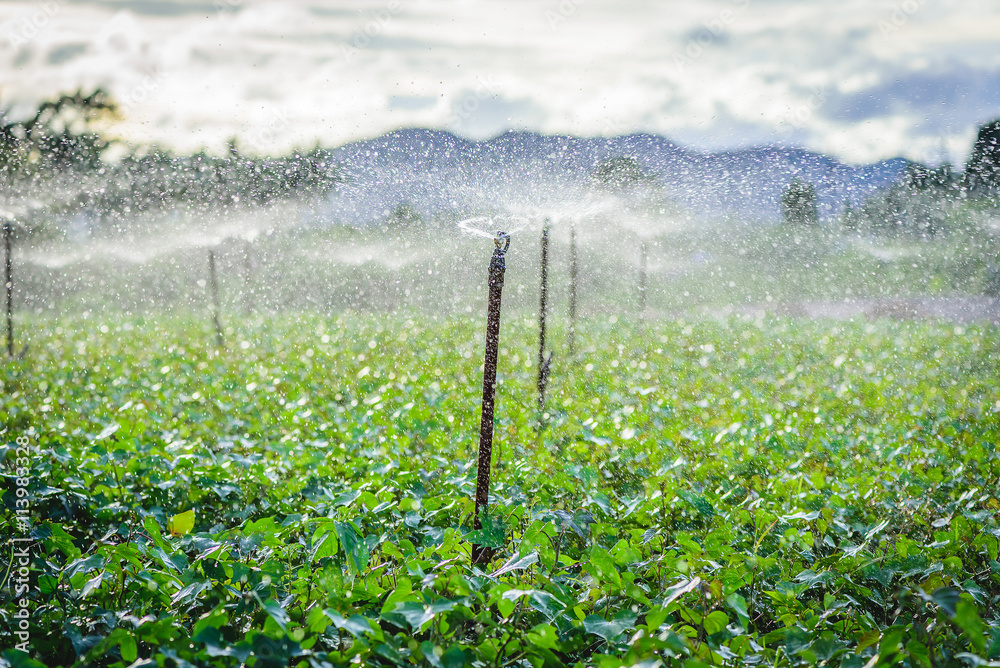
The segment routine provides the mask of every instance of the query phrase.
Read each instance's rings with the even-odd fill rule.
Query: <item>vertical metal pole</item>
[[[569,355],[571,358],[575,356],[575,342],[577,311],[577,282],[578,276],[577,253],[575,226],[572,226],[570,234],[570,263],[569,272],[570,276],[569,295],[569,332],[568,341]]]
[[[509,236],[502,232],[498,232],[495,242],[495,249],[490,262],[488,276],[488,299],[481,420],[475,505],[474,530],[482,530],[481,513],[488,507],[493,433],[497,366],[498,359],[501,301],[505,270],[505,254],[510,242]],[[492,558],[493,550],[486,546],[472,544],[472,565],[486,565]]]
[[[253,288],[254,250],[252,242],[248,240],[246,243],[244,257],[244,307],[247,315],[253,314],[255,308]]]
[[[545,405],[545,393],[551,360],[551,356],[546,360],[545,354],[546,336],[547,290],[549,223],[547,219],[543,225],[541,237],[540,301],[539,308],[539,341],[537,386],[539,411],[544,411]]]
[[[12,259],[13,227],[11,221],[5,220],[3,224],[3,230],[5,253],[5,279],[6,301],[6,327],[8,356],[13,358],[14,354],[13,325],[13,291],[12,268]]]
[[[216,332],[216,342],[219,347],[224,346],[224,335],[220,319],[220,313],[221,309],[220,304],[219,291],[214,251],[209,248],[208,256],[210,287],[213,311],[213,321]]]
[[[648,285],[647,266],[647,259],[648,253],[647,244],[644,240],[641,245],[640,271],[639,282],[640,304],[640,319],[644,319],[647,303],[647,289]]]

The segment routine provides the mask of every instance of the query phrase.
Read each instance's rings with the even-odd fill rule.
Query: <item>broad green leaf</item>
[[[102,431],[93,438],[93,442],[96,443],[106,439],[112,436],[120,429],[120,425],[117,423],[111,423],[102,429]]]
[[[950,616],[955,616],[960,594],[957,589],[950,587],[942,587],[935,590],[931,596],[931,600],[938,605]]]
[[[528,640],[532,645],[548,649],[556,650],[560,650],[558,632],[551,624],[539,624],[534,627],[531,630],[526,636]]]
[[[610,553],[602,548],[595,545],[591,548],[587,565],[587,569],[599,583],[612,585],[616,589],[621,587],[621,578],[613,558]]]
[[[703,621],[706,633],[710,635],[721,632],[728,626],[729,622],[728,616],[723,612],[719,610],[715,610],[707,615]]]
[[[496,577],[515,570],[522,570],[538,562],[538,552],[532,552],[522,557],[513,556],[506,562],[495,572],[491,574],[491,577]]]
[[[422,626],[433,620],[436,614],[427,603],[416,601],[410,602],[400,603],[393,612],[402,616],[410,626],[414,632],[419,632]]]
[[[740,625],[744,629],[748,629],[750,621],[747,609],[747,604],[744,598],[739,594],[732,594],[726,598],[727,606],[734,612],[735,612]]]
[[[335,507],[340,507],[350,505],[361,496],[361,491],[357,490],[348,490],[340,495],[334,500],[333,505]]]
[[[124,635],[120,640],[119,645],[121,656],[124,661],[131,663],[137,659],[138,654],[137,645],[135,639],[132,635]]]
[[[888,526],[890,519],[886,519],[874,526],[869,529],[865,536],[865,542],[869,541],[875,536]]]
[[[979,615],[976,606],[964,599],[958,601],[954,615],[955,622],[963,631],[977,652],[981,655],[986,655],[987,643],[986,633],[988,628]]]
[[[105,557],[99,554],[95,554],[88,557],[78,559],[68,564],[63,571],[63,577],[69,578],[79,573],[88,573],[103,568],[106,562]]]
[[[679,496],[692,506],[700,515],[706,519],[712,519],[715,515],[715,508],[704,497],[687,491],[682,490],[677,492]]]
[[[262,606],[270,618],[284,631],[286,631],[289,618],[287,611],[276,601],[272,599],[263,602]]]
[[[319,529],[315,532],[319,535],[317,539],[314,533],[314,544],[311,555],[311,561],[315,562],[336,555],[338,548],[337,533]]]
[[[990,660],[1000,659],[1000,625],[995,625],[991,627],[991,639],[989,647],[986,654],[986,658]]]
[[[547,592],[538,590],[532,590],[529,601],[529,606],[536,611],[542,613],[545,617],[551,621],[556,619],[562,611],[564,607],[555,596]]]
[[[188,534],[193,530],[195,519],[195,512],[193,508],[189,510],[171,517],[168,522],[168,531],[174,536],[182,536]]]
[[[177,591],[171,598],[171,602],[175,604],[181,604],[190,605],[194,603],[201,592],[211,587],[212,583],[207,580],[198,580]]]
[[[589,615],[583,620],[584,631],[598,636],[610,643],[614,642],[628,629],[634,628],[636,617],[634,613],[620,613],[611,620],[607,620],[602,617],[595,615]]]
[[[693,579],[681,582],[671,587],[664,592],[664,596],[663,607],[665,608],[681,596],[694,590],[700,585],[702,581],[700,577],[695,577]]]
[[[150,516],[146,516],[143,521],[143,525],[157,547],[161,549],[166,549],[166,545],[163,540],[160,527],[154,517]]]
[[[81,591],[81,598],[85,598],[95,591],[99,589],[103,580],[104,574],[102,571],[85,583]]]
[[[372,632],[371,624],[367,618],[361,615],[355,614],[344,620],[342,623],[334,620],[335,625],[338,629],[342,629],[347,631],[356,637],[361,637]]]
[[[211,628],[220,628],[229,622],[229,617],[225,610],[220,605],[214,609],[203,614],[194,624],[192,629],[193,635],[199,635],[204,629]]]
[[[535,589],[512,589],[503,593],[502,598],[498,605],[505,601],[509,601],[511,605],[502,607],[501,610],[509,610],[503,616],[508,618],[513,609],[514,602],[521,597],[528,597],[528,606],[546,616],[549,620],[553,620],[562,611],[564,606],[553,596],[547,592]]]
[[[505,529],[504,522],[502,517],[485,511],[480,511],[480,517],[482,529],[474,530],[466,534],[466,539],[470,542],[492,548],[499,549],[503,547],[505,540]]]
[[[431,668],[444,668],[440,658],[443,653],[443,650],[430,641],[424,641],[420,643],[420,650],[423,655],[425,661],[433,667]]]
[[[38,583],[39,591],[43,594],[48,595],[54,593],[58,588],[58,579],[49,575],[39,575],[37,583]]]
[[[350,572],[355,575],[359,574],[367,567],[370,555],[362,535],[357,530],[353,522],[334,522],[335,528],[341,546],[343,546]]]
[[[441,657],[441,663],[444,668],[463,668],[469,664],[469,657],[464,649],[458,646],[453,646],[446,650]]]

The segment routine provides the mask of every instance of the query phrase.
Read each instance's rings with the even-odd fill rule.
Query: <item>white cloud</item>
[[[336,144],[406,126],[449,128],[474,139],[512,127],[584,135],[653,131],[705,150],[777,141],[832,152],[854,162],[901,155],[927,160],[931,145],[954,145],[979,123],[1000,114],[1000,96],[987,89],[1000,80],[999,5],[985,0],[847,0],[837,3],[805,3],[788,0],[718,0],[683,2],[568,0],[408,0],[155,2],[128,0],[45,3],[55,10],[39,18],[39,3],[19,1],[0,4],[0,60],[2,104],[28,104],[60,92],[102,85],[127,101],[128,120],[117,131],[132,140],[165,142],[183,149],[219,147],[233,135],[248,138],[258,151],[281,151],[293,145]]]

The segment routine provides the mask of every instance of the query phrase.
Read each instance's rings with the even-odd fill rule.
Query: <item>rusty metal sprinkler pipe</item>
[[[221,308],[219,294],[215,257],[214,250],[208,249],[209,279],[212,303],[212,312],[213,322],[216,333],[216,340],[217,346],[222,347],[224,344],[224,335],[220,317]]]
[[[568,344],[569,354],[570,358],[575,357],[575,343],[577,312],[577,287],[578,273],[577,250],[575,226],[570,229],[570,256],[569,277],[570,281],[569,290],[569,321]]]
[[[6,329],[8,357],[14,358],[13,319],[13,288],[12,265],[13,225],[11,221],[5,219],[3,222],[3,231],[5,254],[5,279],[6,301]]]
[[[474,530],[482,530],[481,513],[485,512],[489,502],[490,474],[493,436],[496,381],[498,355],[502,289],[504,284],[505,256],[510,244],[510,236],[499,230],[494,240],[495,247],[488,269],[488,299],[480,437],[478,453],[478,469],[475,502]],[[494,552],[491,548],[477,544],[472,544],[472,565],[487,565],[492,558]]]
[[[539,339],[537,384],[539,416],[539,425],[542,426],[545,406],[545,394],[552,357],[551,352],[547,359],[545,355],[546,336],[548,256],[549,236],[549,221],[546,219],[543,225],[541,236],[540,300],[539,307]]]
[[[640,320],[644,319],[647,306],[648,278],[647,266],[648,262],[648,249],[647,244],[644,240],[641,244],[640,270],[639,277],[639,289],[640,303],[639,314]]]
[[[247,315],[251,315],[255,311],[254,288],[253,275],[255,264],[255,254],[252,240],[245,240],[243,262],[244,266],[244,309]]]

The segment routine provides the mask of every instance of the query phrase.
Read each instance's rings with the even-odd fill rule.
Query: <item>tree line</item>
[[[931,236],[950,231],[949,210],[957,203],[970,200],[991,201],[1000,197],[1000,118],[979,128],[970,159],[964,171],[955,171],[947,162],[935,169],[916,162],[908,163],[903,178],[891,186],[873,195],[857,206],[846,201],[839,220],[844,231],[877,234],[904,234]],[[802,178],[794,178],[786,188],[781,199],[782,218],[789,226],[810,226],[819,224],[816,187]]]
[[[37,197],[45,184],[58,185],[56,199],[47,203],[47,213],[64,214],[87,209],[103,219],[178,207],[210,207],[261,204],[290,199],[322,197],[343,180],[329,152],[318,147],[308,152],[296,151],[281,157],[254,156],[241,152],[235,141],[230,142],[227,155],[214,155],[204,151],[185,155],[155,146],[135,147],[108,137],[103,128],[121,117],[120,107],[111,95],[99,89],[87,95],[80,91],[43,102],[32,115],[21,119],[8,119],[9,112],[0,113],[0,193],[12,199],[21,194]],[[112,161],[106,158],[114,147],[120,156]]]

